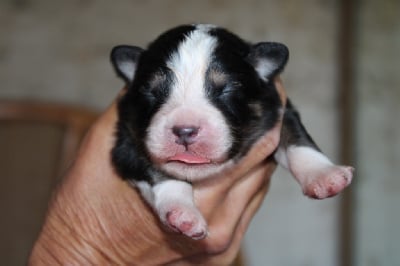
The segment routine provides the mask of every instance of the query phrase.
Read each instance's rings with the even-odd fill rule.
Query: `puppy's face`
[[[120,120],[130,132],[129,136],[156,168],[180,179],[195,180],[215,174],[223,167],[231,163],[233,159],[241,156],[259,136],[274,125],[278,117],[280,101],[272,82],[273,77],[281,70],[286,62],[288,54],[286,47],[275,43],[262,43],[252,46],[225,30],[208,25],[190,25],[179,27],[166,32],[157,39],[145,50],[130,46],[119,46],[114,49],[111,56],[116,72],[127,82],[128,91],[119,104]]]

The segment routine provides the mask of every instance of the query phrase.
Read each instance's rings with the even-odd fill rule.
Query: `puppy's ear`
[[[284,45],[280,43],[270,42],[262,42],[252,46],[251,51],[248,57],[249,61],[253,66],[260,76],[260,77],[266,81],[270,80],[276,75],[280,73],[284,68],[288,60],[289,56],[289,52],[288,48]]]
[[[135,46],[120,45],[113,48],[111,52],[110,58],[114,68],[119,77],[121,77],[126,83],[130,84],[133,80],[137,65],[138,61],[143,49]]]

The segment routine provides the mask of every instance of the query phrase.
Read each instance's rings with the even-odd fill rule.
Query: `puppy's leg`
[[[298,113],[289,101],[284,116],[280,144],[275,154],[275,158],[280,164],[291,172],[300,184],[305,195],[314,198],[321,199],[333,196],[340,192],[351,183],[353,172],[353,168],[348,166],[338,166],[333,164],[319,149],[307,132],[302,124]]]
[[[170,229],[183,234],[193,239],[197,240],[205,238],[208,232],[206,222],[194,203],[192,186],[187,182],[176,180],[166,180],[151,186],[146,182],[143,181],[135,183],[141,192],[143,197],[152,207],[159,216],[161,221]]]

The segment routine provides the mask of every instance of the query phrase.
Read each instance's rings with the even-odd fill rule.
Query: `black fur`
[[[120,100],[118,104],[118,120],[115,146],[112,151],[112,160],[120,176],[125,179],[145,180],[152,184],[164,178],[164,175],[154,175],[153,173],[158,171],[153,168],[144,145],[145,134],[151,118],[154,114],[166,100],[168,96],[168,86],[171,82],[172,77],[170,71],[165,64],[166,58],[171,54],[190,31],[194,30],[194,26],[181,26],[162,34],[159,38],[149,45],[148,49],[143,51],[137,59],[137,65],[134,81],[127,83],[128,89],[126,93]],[[157,87],[151,87],[151,80],[155,75],[161,75],[165,80],[165,82],[159,83]],[[113,48],[111,59],[115,67],[115,51]]]
[[[218,39],[217,45],[206,73],[205,89],[210,102],[222,112],[232,132],[234,144],[229,152],[229,157],[235,159],[239,158],[248,151],[251,145],[261,136],[275,125],[279,117],[279,111],[282,106],[279,96],[272,79],[282,71],[288,59],[288,51],[285,45],[274,43],[260,43],[253,45],[243,40],[226,30],[219,28],[210,29],[209,34]],[[173,29],[161,35],[144,50],[136,49],[132,52],[124,51],[120,56],[114,49],[110,58],[115,66],[118,59],[128,56],[137,61],[135,78],[131,81],[116,68],[117,73],[127,82],[128,88],[127,92],[118,103],[118,121],[115,146],[112,152],[112,160],[120,176],[125,179],[144,180],[152,184],[172,177],[154,168],[144,145],[144,140],[151,118],[168,99],[170,85],[175,77],[165,63],[178,46],[195,27],[191,25],[184,25]],[[297,113],[289,102],[288,111],[285,115],[281,145],[286,147],[290,144],[298,143],[316,147],[301,124],[300,119]],[[276,64],[276,68],[267,77],[260,77],[254,67],[263,57],[268,58]],[[224,74],[224,81],[215,82],[212,77],[213,73]],[[162,81],[153,82],[155,76]]]
[[[287,101],[285,113],[284,114],[280,142],[280,147],[286,148],[291,145],[302,146],[306,146],[311,147],[318,151],[320,151],[319,147],[315,143],[310,135],[309,135],[301,121],[300,115],[291,102],[289,98]]]

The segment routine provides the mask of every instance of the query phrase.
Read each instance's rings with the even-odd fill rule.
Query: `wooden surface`
[[[57,181],[57,178],[70,162],[81,140],[89,126],[95,119],[97,113],[84,109],[65,105],[22,102],[0,101],[0,209],[2,216],[0,231],[0,251],[1,265],[24,265],[32,245],[40,228],[47,206],[51,191]]]

